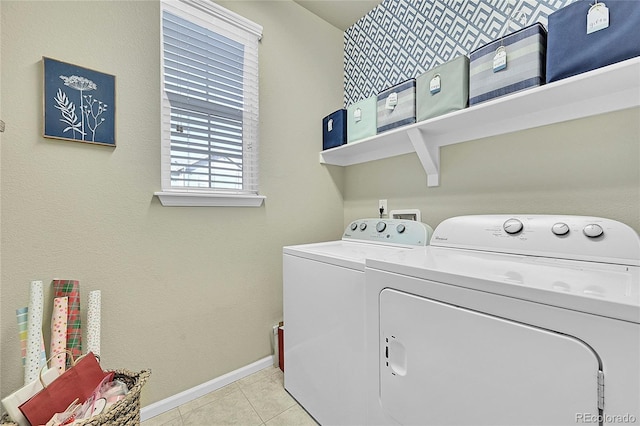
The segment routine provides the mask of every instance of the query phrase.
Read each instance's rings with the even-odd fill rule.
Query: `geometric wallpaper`
[[[475,49],[504,35],[537,22],[547,27],[547,15],[576,0],[385,0],[344,32],[344,101],[345,107],[355,102],[376,94],[407,79],[416,77],[428,70],[462,54],[467,55]],[[510,20],[511,11],[516,11]]]

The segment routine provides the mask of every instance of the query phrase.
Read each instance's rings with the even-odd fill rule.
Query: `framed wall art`
[[[115,76],[48,58],[43,56],[44,74],[44,137],[116,147],[115,134]]]

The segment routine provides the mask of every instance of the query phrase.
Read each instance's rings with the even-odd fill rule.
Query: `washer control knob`
[[[357,222],[353,222],[350,226],[351,231],[355,231],[358,227],[358,226]]]
[[[406,229],[405,225],[401,224],[398,224],[396,228],[396,231],[400,234],[404,233]]]
[[[563,236],[568,234],[570,229],[569,230],[569,226],[565,223],[559,222],[553,225],[551,229],[553,234],[554,234],[558,236]]]
[[[517,219],[509,219],[503,224],[503,228],[506,233],[512,235],[517,234],[523,230],[523,225],[521,221]]]
[[[386,223],[381,221],[379,222],[378,222],[376,226],[376,230],[379,232],[383,232],[386,228]]]
[[[362,222],[364,223],[361,223],[359,227],[360,231],[364,231],[367,227],[367,226],[366,222]]]
[[[590,238],[596,238],[601,236],[604,232],[601,226],[596,224],[589,224],[584,227],[583,231],[584,235]]]

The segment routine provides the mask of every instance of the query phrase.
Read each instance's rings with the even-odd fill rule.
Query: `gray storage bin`
[[[469,88],[469,106],[515,92],[545,84],[546,49],[547,33],[542,24],[537,23],[505,36],[471,52],[470,57]],[[500,67],[497,59],[506,56],[506,62]]]
[[[411,79],[387,89],[377,95],[377,132],[379,133],[416,122],[415,93],[415,79]]]

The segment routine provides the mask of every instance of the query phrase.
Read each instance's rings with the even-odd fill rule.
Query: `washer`
[[[445,220],[435,230],[428,247],[366,262],[366,320],[369,326],[366,337],[366,424],[447,425],[517,425],[636,424],[640,421],[640,239],[634,230],[620,222],[594,217],[537,215],[462,216]]]
[[[284,337],[285,389],[321,424],[363,425],[365,419],[364,374],[365,321],[364,316],[365,259],[372,257],[383,257],[427,245],[433,229],[423,223],[407,220],[361,219],[348,224],[341,240],[321,243],[283,247],[283,292],[285,333]]]

